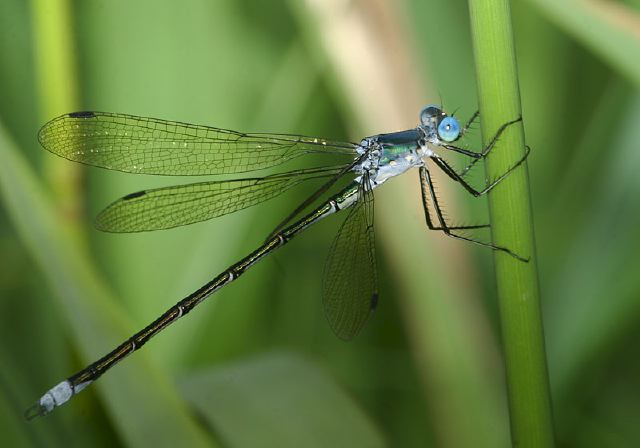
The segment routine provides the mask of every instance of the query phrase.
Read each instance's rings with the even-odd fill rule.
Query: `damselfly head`
[[[420,112],[420,118],[422,125],[431,129],[437,131],[437,136],[443,141],[449,143],[457,140],[460,136],[460,125],[458,121],[455,117],[447,115],[440,106],[434,105],[428,105]]]

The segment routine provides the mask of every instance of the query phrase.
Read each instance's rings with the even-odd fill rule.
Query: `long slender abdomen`
[[[284,245],[299,233],[314,223],[342,209],[352,205],[357,194],[357,184],[354,183],[307,215],[271,238],[261,246],[214,278],[196,291],[180,301],[149,325],[137,333],[106,355],[52,388],[43,395],[38,402],[26,411],[25,416],[29,419],[48,414],[55,408],[65,403],[121,360],[143,346],[146,342],[165,328],[192,310],[197,305],[216,291],[240,277],[249,268],[267,255]]]

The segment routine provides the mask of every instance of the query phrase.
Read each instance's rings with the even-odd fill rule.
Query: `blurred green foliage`
[[[249,210],[208,222],[169,231],[130,235],[104,235],[92,229],[91,218],[110,201],[131,191],[187,180],[134,176],[76,166],[42,151],[36,140],[37,129],[48,119],[74,109],[117,111],[244,130],[300,133],[356,141],[366,134],[393,131],[369,120],[379,110],[382,91],[370,90],[367,114],[339,71],[341,62],[326,44],[337,31],[318,17],[318,2],[231,0],[170,1],[0,1],[0,356],[0,446],[220,445],[231,446],[509,446],[508,424],[490,253],[435,235],[417,241],[427,232],[416,196],[417,176],[410,174],[375,192],[381,302],[377,313],[354,343],[345,344],[332,335],[321,310],[320,285],[324,259],[340,217],[319,224],[227,288],[52,415],[27,424],[21,413],[47,389],[104,353],[258,244],[287,212],[311,191],[308,187]],[[546,334],[557,437],[562,446],[637,446],[640,441],[640,348],[634,343],[640,329],[640,200],[640,143],[639,1],[555,2],[533,0],[513,3],[526,139],[533,151],[529,158]],[[440,101],[466,118],[477,106],[466,2],[460,1],[335,1],[327,7],[345,6],[355,31],[342,39],[346,49],[360,24],[376,31],[380,43],[407,54],[424,98],[411,98],[402,84],[385,87],[410,105]],[[481,214],[485,204],[453,193],[446,196],[461,220]],[[418,109],[408,111],[404,128],[416,125]],[[359,65],[367,55],[353,54],[350,60]],[[362,72],[363,85],[372,74]]]

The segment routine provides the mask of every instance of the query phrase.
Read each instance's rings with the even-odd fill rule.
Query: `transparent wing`
[[[330,177],[340,173],[341,167],[300,170],[258,178],[203,182],[152,189],[130,194],[119,199],[103,210],[96,218],[97,229],[110,232],[134,232],[164,229],[195,223],[237,211],[268,200],[305,181]]]
[[[122,114],[95,112],[77,112],[58,117],[45,124],[38,133],[39,140],[43,147],[53,153],[73,161],[114,170],[135,173],[170,175],[193,175],[228,174],[252,171],[278,165],[306,154],[313,153],[354,155],[357,144],[333,141],[318,138],[281,134],[247,134],[211,127]]]
[[[339,338],[349,340],[357,335],[376,306],[378,298],[373,226],[373,195],[367,178],[361,184],[357,201],[351,208],[332,245],[326,262],[323,281],[323,303],[326,316],[332,329]]]

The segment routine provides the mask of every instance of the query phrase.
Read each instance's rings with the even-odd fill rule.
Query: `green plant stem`
[[[69,0],[31,0],[31,9],[33,24],[33,37],[35,50],[36,78],[40,95],[40,116],[44,122],[63,113],[78,110],[79,98],[76,53],[73,40],[73,24],[72,7]],[[85,244],[84,216],[82,192],[83,168],[57,157],[44,156],[43,173],[48,182],[48,186],[53,192],[53,198],[56,202],[58,212],[78,242]]]
[[[529,259],[529,263],[521,262],[505,253],[494,251],[494,256],[508,391],[512,445],[520,447],[546,447],[554,444],[551,404],[539,296],[538,280],[527,168],[526,163],[490,193],[489,198],[493,242],[506,247]],[[500,125],[521,116],[521,111],[509,0],[470,0],[470,14],[483,138],[485,143],[494,135]],[[523,125],[519,123],[508,128],[486,163],[487,177],[492,179],[513,165],[525,153]]]

